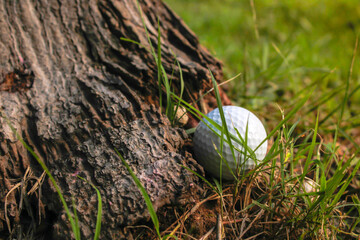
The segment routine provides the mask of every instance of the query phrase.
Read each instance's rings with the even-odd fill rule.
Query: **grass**
[[[228,191],[228,198],[222,189],[226,189],[215,180],[216,188],[207,180],[203,179],[220,198],[222,212],[227,213],[222,216],[224,221],[234,225],[225,229],[226,236],[232,239],[239,237],[251,237],[261,233],[273,239],[325,239],[343,234],[358,237],[347,227],[348,221],[352,222],[352,216],[344,216],[340,210],[344,206],[340,200],[359,169],[360,161],[355,157],[360,150],[359,148],[347,161],[336,157],[331,145],[328,149],[329,154],[319,155],[322,145],[317,139],[318,135],[318,117],[313,130],[308,132],[304,142],[295,145],[293,140],[298,140],[300,136],[295,137],[291,136],[295,128],[291,126],[288,130],[287,123],[291,115],[287,115],[269,135],[271,138],[276,132],[275,141],[263,163],[247,174],[239,177],[236,184],[230,184],[232,191]],[[251,222],[247,229],[242,228],[246,219],[242,215],[246,216]],[[290,170],[304,165],[302,172],[296,173]],[[324,170],[332,167],[334,172],[331,177]],[[332,158],[336,158],[337,167],[333,169],[331,161]],[[197,111],[192,106],[182,101],[190,111]],[[306,101],[303,101],[292,114],[293,116]],[[346,206],[357,206],[356,202],[346,204]],[[258,224],[262,221],[268,222],[269,226]],[[311,190],[305,190],[310,181]],[[236,209],[233,205],[240,205],[241,209]],[[291,154],[292,162],[289,161],[289,151]],[[355,229],[356,223],[352,223],[352,229]],[[356,164],[351,169],[350,164]],[[307,177],[312,175],[314,180]],[[343,230],[347,228],[348,232]]]
[[[252,181],[256,182],[265,177],[270,181],[268,185],[262,182],[263,186],[259,189],[259,182],[254,189],[264,191],[265,195],[252,200],[252,203],[241,204],[245,210],[237,211],[234,209],[224,209],[224,212],[234,212],[223,217],[229,222],[233,221],[234,225],[231,232],[226,233],[233,237],[244,236],[247,231],[243,232],[234,230],[238,227],[236,223],[239,219],[232,217],[244,213],[252,214],[255,218],[253,222],[255,232],[260,232],[265,233],[262,226],[259,230],[255,220],[279,218],[283,220],[277,222],[277,228],[283,228],[288,231],[288,235],[282,235],[278,232],[271,232],[266,234],[273,238],[283,238],[287,237],[291,239],[299,238],[326,239],[330,233],[332,237],[339,232],[345,233],[342,228],[330,229],[334,222],[329,220],[337,217],[335,209],[338,210],[337,206],[341,197],[354,177],[360,165],[360,161],[357,159],[353,162],[355,158],[355,154],[349,159],[345,163],[341,160],[332,177],[327,177],[324,170],[329,167],[328,164],[332,162],[327,159],[313,158],[314,149],[322,146],[317,142],[318,118],[317,118],[314,130],[310,132],[309,137],[312,135],[312,140],[298,146],[291,145],[290,150],[288,143],[294,141],[290,133],[295,129],[292,127],[289,132],[285,126],[291,116],[295,114],[306,101],[310,94],[292,111],[290,115],[286,116],[269,135],[268,139],[277,133],[276,140],[262,164],[261,164],[245,175],[236,175],[237,181],[230,195],[233,201],[232,206],[236,204],[242,197],[239,193],[238,188],[246,191],[245,196],[252,195],[252,190],[244,186],[252,185]],[[295,148],[297,148],[299,155],[295,154],[292,158],[297,159],[306,156],[305,161],[300,163],[304,167],[304,171],[299,174],[287,170],[289,164],[286,159],[288,151],[294,152]],[[215,179],[216,187],[206,180],[210,187],[218,194],[221,199],[221,210],[230,206],[225,203],[223,189]],[[189,110],[204,117],[210,122],[211,120],[204,116],[186,102],[181,101]],[[308,180],[310,180],[314,189],[310,192],[304,191]],[[349,168],[350,164],[355,162],[356,166],[351,169],[351,173],[348,177],[346,171]],[[223,134],[230,138],[226,129],[226,125],[222,127]],[[314,175],[314,171],[316,174],[315,181],[305,177],[308,175]],[[218,101],[220,101],[219,93],[215,91],[216,96]],[[284,219],[282,212],[287,212],[287,218]],[[255,207],[259,209],[256,214],[252,212]],[[329,158],[335,157],[330,153]],[[216,82],[213,80],[216,89]],[[326,161],[324,166],[322,161]],[[224,118],[223,113],[219,112]]]
[[[316,82],[318,92],[324,93],[344,85],[346,81],[349,62],[353,50],[354,42],[360,26],[358,18],[360,14],[360,6],[357,1],[275,1],[261,0],[253,1],[256,14],[255,20],[250,1],[239,1],[233,0],[217,1],[213,0],[203,1],[184,0],[186,1],[166,0],[172,9],[181,16],[188,25],[199,37],[201,43],[210,49],[210,51],[224,63],[225,79],[240,72],[242,77],[232,82],[232,86],[229,90],[232,99],[235,104],[261,111],[271,102],[286,102],[299,92],[303,87]],[[340,102],[337,96],[321,106],[322,113],[331,111],[336,103]],[[354,79],[349,88],[354,89],[359,84],[358,67],[354,67]],[[353,108],[359,111],[360,93],[358,92],[352,96]],[[256,32],[260,34],[256,38]]]
[[[360,233],[359,225],[359,199],[357,195],[349,193],[360,186],[353,184],[360,166],[358,155],[360,148],[353,136],[358,123],[352,116],[359,112],[359,77],[355,63],[357,48],[356,28],[360,23],[355,19],[351,19],[352,14],[360,11],[355,2],[318,3],[297,1],[289,2],[251,1],[247,3],[228,0],[224,2],[212,1],[184,1],[178,2],[167,0],[174,6],[181,6],[183,17],[196,32],[204,44],[225,62],[225,74],[229,76],[237,72],[242,72],[242,79],[233,82],[231,94],[234,103],[257,110],[266,108],[273,116],[262,115],[273,129],[267,138],[273,141],[265,159],[252,170],[245,174],[233,173],[236,181],[228,186],[220,181],[207,179],[190,170],[201,178],[207,183],[219,202],[221,217],[219,234],[231,239],[253,237],[279,239],[346,239],[350,237],[358,238]],[[173,99],[184,106],[193,115],[205,119],[221,132],[220,141],[230,145],[234,156],[236,149],[232,147],[232,141],[245,141],[239,136],[230,136],[226,126],[220,126],[209,119],[193,106],[172,93]],[[329,21],[323,16],[340,8],[346,8],[343,18],[330,19],[330,23],[343,27],[344,34],[338,39],[338,29],[328,29]],[[194,214],[193,209],[179,218],[171,233],[180,237],[185,234],[189,239],[193,237],[177,230],[181,224],[186,229],[184,221]],[[221,117],[224,118],[216,81],[212,79]],[[287,113],[280,107],[279,115],[274,111],[273,102],[285,105]],[[341,144],[352,144],[348,151],[341,153]],[[228,161],[221,156],[222,143],[217,151],[223,161]],[[215,199],[212,194],[208,199]],[[320,7],[326,7],[326,12]],[[199,209],[199,204],[193,208]],[[203,236],[208,236],[212,230]],[[314,26],[311,22],[319,23]]]

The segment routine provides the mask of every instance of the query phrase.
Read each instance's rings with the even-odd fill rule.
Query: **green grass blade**
[[[220,140],[220,151],[219,151],[216,149],[216,145],[213,143],[215,149],[218,153],[220,157],[219,169],[220,183],[221,185],[222,183],[222,165],[224,160],[223,156],[224,140],[224,133],[222,130]],[[226,160],[225,161],[225,162],[229,168],[231,172],[233,172],[230,168]],[[215,182],[218,188],[219,188],[218,183],[219,182]]]
[[[257,206],[261,208],[262,209],[266,210],[266,211],[274,213],[273,209],[272,209],[264,204],[261,203],[255,200],[253,200],[252,203]]]
[[[187,129],[186,132],[188,135],[193,134],[196,130],[196,128],[189,128],[191,129]]]
[[[236,156],[234,150],[233,144],[232,143],[230,134],[228,130],[227,124],[225,118],[224,112],[222,108],[222,105],[220,95],[216,81],[212,73],[209,69],[214,89],[216,99],[219,111],[221,117],[222,125],[222,131],[220,132],[224,132],[227,138],[228,142],[227,142],[229,146],[232,153],[233,158],[236,165],[237,165],[237,161]]]
[[[160,82],[162,78],[162,83],[163,83],[165,87],[167,100],[166,101],[166,108],[165,113],[168,117],[172,115],[172,109],[171,96],[171,92],[169,80],[167,76],[167,74],[162,64],[161,55],[161,31],[160,27],[159,18],[157,23],[158,29],[158,34],[157,41],[158,39],[157,46],[157,58],[158,74],[160,77]],[[158,84],[160,84],[159,88],[161,89],[161,82]]]
[[[96,188],[95,188],[97,192],[98,202],[98,207],[97,207],[98,209],[96,225],[94,240],[98,240],[100,236],[101,228],[102,211],[102,206],[101,195],[98,189]]]
[[[157,55],[157,59],[155,59],[157,63],[158,79],[158,86],[159,96],[160,112],[161,114],[162,108],[162,79],[164,76],[165,78],[166,74],[165,72],[165,76],[163,75],[164,73],[160,70],[162,70],[161,53],[161,35],[160,31],[159,18],[158,20],[158,36]],[[151,43],[149,40],[149,44],[151,45]]]
[[[310,146],[307,158],[304,165],[304,172],[302,175],[300,182],[302,184],[306,175],[309,171],[309,167],[311,162],[312,162],[312,158],[316,143],[316,141],[318,130],[319,115],[319,111],[318,111],[316,120],[315,127],[311,144],[310,145]]]
[[[141,47],[146,49],[146,47],[139,42],[135,41],[131,39],[121,37],[120,40],[132,43],[137,45]]]
[[[330,207],[333,206],[335,206],[336,202],[337,204],[338,202],[345,191],[350,183],[357,173],[360,166],[360,160],[357,160],[357,162],[354,168],[353,168],[351,173],[348,177],[346,181],[342,186],[341,188],[334,197],[330,205]],[[357,154],[360,150],[359,148],[351,159],[350,159],[346,161],[351,162]]]
[[[156,61],[157,61],[157,59],[156,54],[152,45],[149,33],[147,29],[143,15],[143,12],[140,5],[138,0],[136,2],[138,9],[142,22],[148,42],[150,46],[150,52],[153,56]]]
[[[216,152],[217,152],[220,157],[219,170],[220,182],[222,185],[222,176],[223,162],[224,162],[226,166],[232,175],[233,175],[234,179],[236,179],[236,176],[234,172],[230,167],[230,166],[227,161],[223,156],[223,148],[219,149],[217,149],[216,145],[213,143],[214,148]],[[223,146],[224,144],[224,134],[221,134],[220,139],[220,146]]]
[[[184,83],[182,71],[180,64],[177,60],[176,60],[179,71],[180,77],[180,93],[179,98],[182,99],[184,88]],[[173,125],[175,120],[176,120],[175,117],[179,107],[180,107],[180,102],[179,100],[177,104],[172,118],[173,120]],[[180,116],[180,118],[178,119],[180,119],[184,116]],[[186,114],[185,112],[184,114]]]
[[[244,158],[244,162],[241,164],[243,165],[245,164],[247,159],[250,158],[254,159],[256,162],[256,155],[254,151],[249,147],[247,143],[248,143],[248,121],[247,123],[245,133],[245,139],[243,138],[237,128],[234,127],[235,130],[237,134],[237,139],[234,140],[239,143],[237,140],[240,140],[240,143],[244,150],[241,150],[241,151],[235,148],[237,150],[241,153]],[[233,139],[232,135],[231,136]]]
[[[171,101],[171,92],[172,94],[170,87],[169,80],[167,76],[166,72],[163,66],[161,64],[161,70],[163,78],[163,83],[165,87],[167,100],[166,113],[167,117],[170,113],[171,116],[171,110],[170,110],[172,106]]]
[[[319,176],[320,186],[320,191],[325,191],[327,184],[325,172],[325,167],[322,161],[318,160],[314,160],[314,165],[315,163],[320,170],[319,172],[320,178]]]
[[[96,191],[98,200],[98,204],[97,209],[98,209],[97,216],[96,227],[95,231],[94,240],[98,240],[100,235],[101,228],[102,210],[102,203],[101,194],[97,187],[82,177],[78,175],[77,177],[84,181],[88,184]]]
[[[135,183],[143,196],[144,199],[151,217],[153,223],[155,227],[156,232],[159,238],[161,238],[161,235],[159,229],[159,221],[157,215],[155,211],[152,203],[149,196],[146,191],[139,179],[136,176],[127,163],[123,157],[117,149],[115,149],[116,152],[119,157],[126,168],[130,174]]]
[[[76,229],[76,233],[75,231],[74,234],[76,240],[80,240],[81,239],[80,232],[79,221],[76,208],[75,201],[73,197],[72,198],[72,202],[73,212]]]
[[[173,239],[178,240],[178,238],[176,236],[172,235],[168,234],[170,235],[166,235],[161,239],[166,240],[170,238],[175,238]]]
[[[207,95],[213,91],[214,91],[214,88],[211,88],[210,90],[200,96],[199,97],[197,100],[192,102],[192,104],[196,104],[197,103]],[[239,77],[242,73],[240,73],[231,78],[225,81],[220,83],[219,85],[218,83],[218,87],[222,85],[226,84],[234,80]]]
[[[223,192],[222,185],[217,179],[213,178],[214,181],[219,193],[220,193],[220,195],[221,197]]]
[[[290,138],[296,127],[299,123],[300,121],[300,119],[298,119],[291,127],[287,133],[287,139],[291,139]]]

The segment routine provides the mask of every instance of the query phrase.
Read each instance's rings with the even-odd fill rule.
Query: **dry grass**
[[[354,220],[343,211],[335,207],[330,214],[332,217],[323,222],[309,221],[307,217],[310,212],[304,211],[309,207],[305,198],[296,198],[295,195],[299,193],[307,193],[310,200],[315,201],[317,197],[316,190],[305,185],[301,186],[297,180],[288,183],[284,189],[281,185],[281,175],[278,170],[275,175],[274,186],[269,186],[271,172],[269,170],[262,172],[252,178],[246,178],[235,192],[234,184],[224,186],[222,197],[213,192],[211,188],[207,190],[210,195],[204,199],[199,201],[194,205],[189,203],[188,210],[181,214],[173,214],[177,218],[172,224],[162,231],[162,235],[170,234],[176,236],[180,239],[259,239],[338,239],[337,236],[360,237],[355,233],[347,232],[348,223]],[[162,219],[163,209],[158,214],[160,221],[164,227],[169,219]],[[140,239],[155,239],[157,235],[145,234]],[[314,182],[309,178],[305,182],[311,186]],[[336,204],[338,206],[346,203],[345,199]],[[175,213],[179,210],[172,209]],[[304,192],[306,188],[310,192]]]
[[[42,218],[45,214],[44,206],[41,201],[42,192],[41,187],[45,178],[45,172],[41,173],[40,177],[35,176],[30,167],[28,167],[22,179],[21,179],[16,183],[14,185],[5,196],[4,211],[4,215],[10,237],[16,232],[18,237],[26,239],[32,239],[36,233],[36,227],[41,224]],[[13,200],[10,202],[16,201],[18,209],[17,211],[12,210],[8,211],[8,205],[16,206],[12,203],[8,203],[10,198]],[[32,206],[30,198],[37,199],[37,207]],[[20,224],[20,222],[28,222],[28,224]],[[26,217],[21,217],[25,211]],[[34,212],[34,208],[36,208],[37,212]],[[14,215],[13,212],[19,213]],[[22,229],[15,229],[20,227]]]

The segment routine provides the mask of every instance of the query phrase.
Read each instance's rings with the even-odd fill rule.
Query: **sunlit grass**
[[[221,1],[165,0],[169,5],[179,14],[199,38],[201,43],[210,49],[213,54],[224,63],[225,76],[233,76],[241,71],[242,77],[233,82],[229,92],[233,102],[242,106],[261,110],[271,102],[287,101],[304,87],[317,81],[317,91],[321,93],[330,89],[334,89],[345,85],[349,63],[357,33],[360,27],[360,4],[356,1],[280,1],[258,0],[254,1],[255,21],[250,1],[243,1],[229,0]],[[332,110],[335,103],[342,100],[335,97],[322,106],[322,112],[328,112]],[[354,69],[354,77],[349,88],[356,88],[360,82],[358,72],[359,67],[358,63]],[[360,112],[360,93],[356,92],[352,97],[353,109]],[[324,74],[330,73],[327,78],[323,78]],[[256,37],[256,29],[259,33],[259,38]]]

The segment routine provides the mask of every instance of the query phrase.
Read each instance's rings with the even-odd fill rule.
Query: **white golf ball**
[[[243,108],[235,106],[224,106],[223,109],[226,123],[229,133],[239,140],[239,136],[235,129],[237,129],[243,140],[239,143],[232,139],[236,161],[235,163],[229,144],[224,142],[222,155],[228,164],[228,167],[224,160],[222,162],[222,178],[225,180],[233,180],[234,178],[230,170],[231,169],[235,175],[238,168],[243,171],[251,169],[255,167],[255,161],[260,161],[264,159],[267,151],[267,140],[260,146],[259,146],[267,136],[264,126],[258,118],[251,112]],[[221,158],[219,154],[216,150],[220,151],[221,131],[211,124],[205,119],[199,123],[196,129],[193,140],[194,153],[197,161],[203,166],[205,170],[220,179],[220,168]],[[221,116],[218,108],[217,108],[206,115],[206,116],[222,126]],[[247,129],[247,145],[253,152],[256,148],[255,154],[250,154],[251,151],[247,151],[246,157],[244,157],[246,151],[243,146],[245,141],[246,127]],[[224,131],[224,140],[227,140],[227,138]],[[210,128],[203,122],[204,120],[210,127]],[[220,135],[219,137],[216,133]]]

